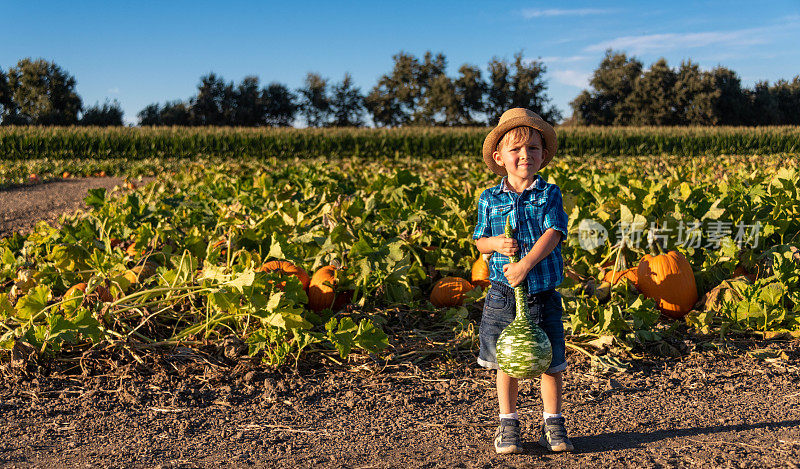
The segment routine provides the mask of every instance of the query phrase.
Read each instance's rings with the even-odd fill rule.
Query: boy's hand
[[[527,269],[524,262],[519,262],[515,263],[508,263],[503,266],[503,272],[509,284],[512,288],[517,286],[521,284],[525,280],[530,269]]]
[[[495,236],[495,246],[494,251],[495,251],[506,256],[510,256],[516,254],[519,249],[518,244],[516,240],[512,238],[507,238],[504,236]]]

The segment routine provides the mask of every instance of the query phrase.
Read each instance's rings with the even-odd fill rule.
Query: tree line
[[[151,104],[139,113],[140,125],[220,125],[243,126],[291,126],[298,116],[309,127],[342,127],[365,126],[368,115],[374,126],[392,127],[408,125],[447,126],[484,125],[496,120],[506,108],[522,106],[536,110],[548,120],[557,121],[562,117],[546,95],[545,65],[538,61],[525,59],[521,53],[516,54],[513,61],[495,58],[488,65],[488,80],[484,80],[482,69],[466,63],[459,68],[457,76],[451,77],[446,74],[447,61],[444,55],[428,52],[421,58],[402,52],[394,55],[392,71],[380,77],[377,84],[365,94],[354,85],[351,75],[347,72],[341,81],[335,83],[317,73],[308,73],[301,87],[293,91],[277,82],[260,89],[258,77],[248,76],[236,85],[213,73],[201,77],[197,94],[188,100]]]
[[[690,60],[683,61],[677,69],[671,68],[663,57],[645,70],[641,61],[622,53],[609,50],[590,79],[591,90],[585,90],[570,104],[574,112],[570,122],[583,125],[800,125],[800,75],[791,81],[779,80],[771,85],[765,81],[757,82],[752,89],[742,87],[740,77],[733,71],[720,65],[706,72]]]
[[[553,123],[563,118],[547,96],[546,68],[543,62],[525,58],[520,51],[510,60],[493,58],[484,69],[471,64],[463,64],[454,77],[446,75],[447,61],[443,54],[428,51],[421,58],[402,51],[393,56],[392,70],[381,76],[373,87],[364,93],[355,85],[349,72],[337,83],[317,73],[308,73],[301,87],[294,90],[276,81],[262,87],[258,76],[247,76],[235,85],[212,72],[200,78],[195,95],[187,99],[149,104],[137,114],[139,125],[222,126],[259,126],[288,127],[299,121],[310,127],[357,127],[371,124],[378,127],[494,125],[503,111],[513,107],[528,107]],[[800,75],[791,81],[759,82],[751,89],[742,87],[740,78],[733,70],[720,66],[706,72],[689,59],[673,70],[662,58],[645,70],[639,59],[609,50],[590,79],[590,89],[584,90],[570,104],[574,114],[565,123],[591,125],[800,125]],[[75,90],[76,79],[57,65],[42,59],[24,58],[6,72],[0,69],[0,125],[123,125],[123,112],[117,100],[86,107]]]

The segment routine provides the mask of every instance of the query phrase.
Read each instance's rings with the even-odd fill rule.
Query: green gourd
[[[499,368],[508,375],[515,378],[533,378],[539,376],[548,369],[552,360],[552,351],[551,344],[545,332],[536,324],[529,320],[529,316],[527,299],[528,295],[527,281],[523,281],[520,285],[514,287],[516,310],[516,317],[502,332],[497,341],[497,356]],[[512,232],[510,220],[508,216],[505,227],[505,237],[512,238]],[[513,254],[509,259],[514,263],[519,262],[519,257]]]

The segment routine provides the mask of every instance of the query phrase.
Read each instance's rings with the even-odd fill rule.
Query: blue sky
[[[300,87],[307,72],[316,72],[336,83],[349,71],[364,93],[392,68],[392,56],[402,50],[420,57],[428,50],[445,54],[451,77],[464,62],[483,68],[494,57],[510,59],[521,50],[526,58],[543,60],[547,68],[548,95],[566,117],[571,113],[568,103],[582,90],[608,47],[634,55],[647,66],[662,56],[674,67],[690,58],[706,70],[721,64],[736,71],[748,87],[760,80],[791,79],[800,72],[800,0],[753,1],[591,2],[494,1],[383,2],[345,1],[262,2],[229,0],[225,2],[183,1],[161,2],[75,2],[51,1],[15,2],[0,0],[0,68],[7,70],[23,57],[50,59],[75,76],[78,90],[86,105],[117,98],[124,110],[126,122],[136,122],[136,114],[149,103],[188,98],[194,94],[200,76],[212,71],[235,83],[247,75],[257,75],[264,85],[275,80],[293,88]]]

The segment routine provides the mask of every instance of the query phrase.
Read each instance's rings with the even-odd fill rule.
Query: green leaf
[[[34,288],[25,296],[19,299],[16,306],[17,314],[17,318],[22,321],[25,321],[30,319],[43,310],[46,306],[51,294],[50,287],[41,285]]]
[[[302,310],[298,308],[284,307],[266,318],[265,323],[268,325],[288,330],[295,329],[310,329],[314,326],[302,316]]]
[[[94,343],[100,342],[104,337],[104,333],[98,320],[94,318],[90,310],[82,308],[72,321],[78,332],[84,337],[89,339]]]
[[[255,278],[255,272],[251,268],[240,273],[234,278],[231,281],[227,282],[227,285],[231,286],[243,293],[246,286],[252,286],[253,282]]]
[[[103,206],[106,202],[106,189],[102,188],[98,188],[94,189],[88,189],[88,196],[84,198],[84,202],[89,206],[93,208],[97,209]]]
[[[0,319],[4,320],[9,318],[13,316],[15,312],[14,308],[8,298],[8,294],[4,293],[0,295]]]
[[[354,344],[354,338],[358,330],[358,326],[348,317],[340,319],[338,323],[334,317],[326,324],[327,338],[332,342],[334,346],[339,352],[341,358],[346,358],[349,354]]]
[[[762,288],[759,294],[759,299],[767,305],[772,306],[778,306],[781,302],[781,300],[784,294],[784,286],[780,283],[776,282],[765,286]]]
[[[725,208],[717,208],[722,201],[722,199],[717,199],[711,206],[707,211],[701,218],[701,220],[716,220],[720,218],[725,212]]]
[[[354,340],[355,345],[370,352],[376,353],[388,347],[388,336],[379,328],[375,326],[373,322],[368,319],[364,318],[359,324]]]
[[[0,261],[4,267],[13,266],[16,261],[14,256],[12,252],[8,247],[4,247],[2,252],[2,256],[0,257]]]

